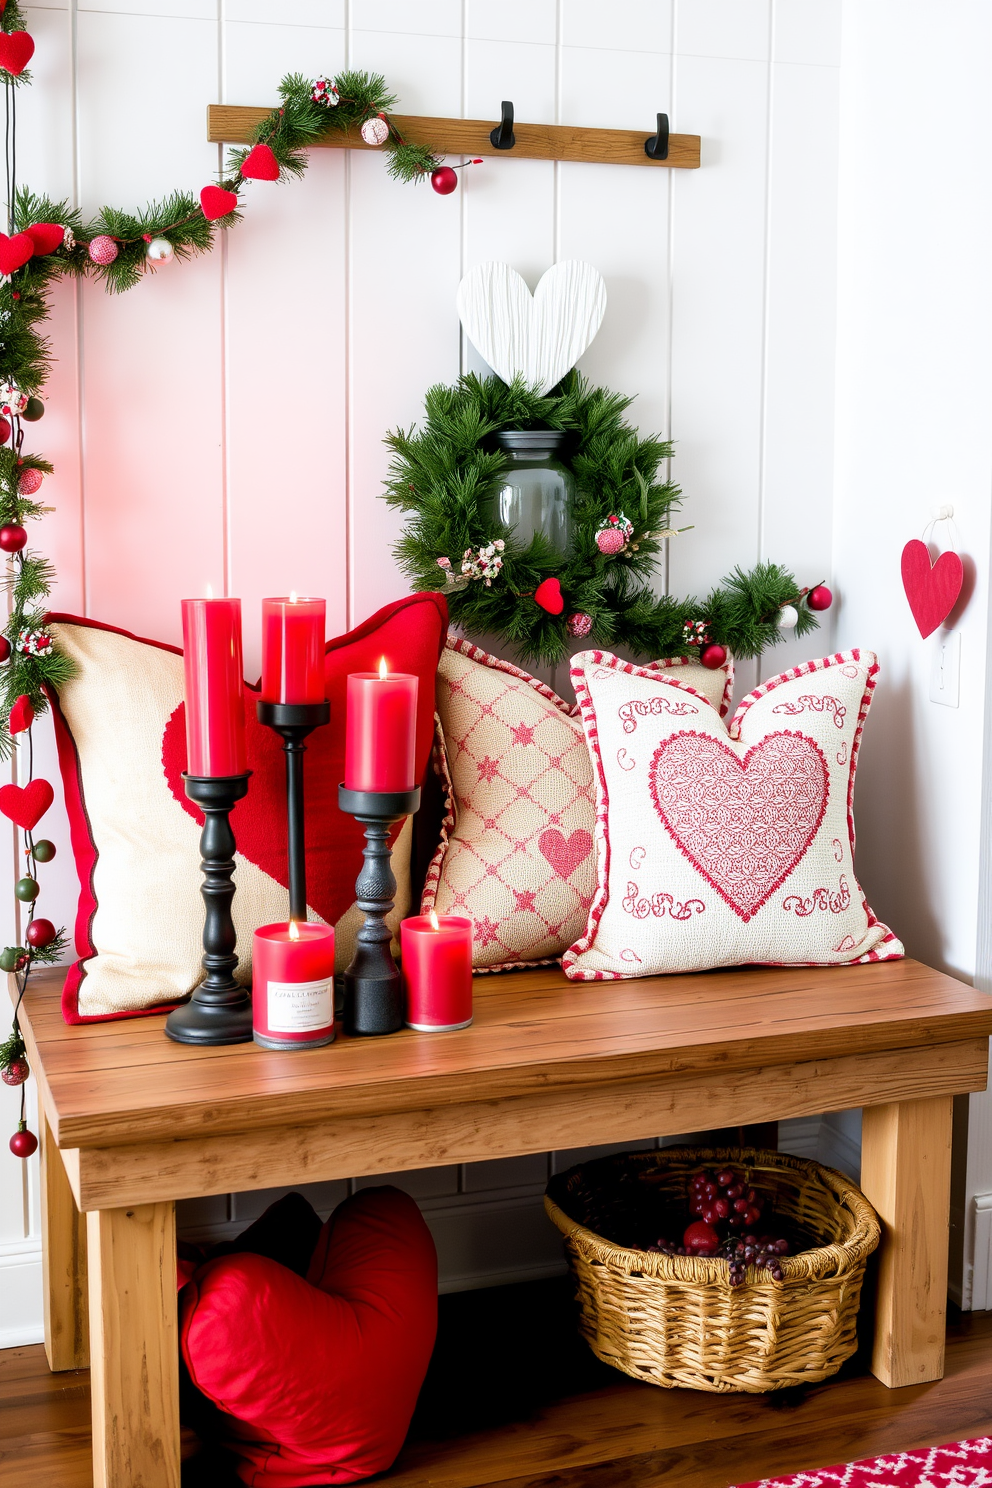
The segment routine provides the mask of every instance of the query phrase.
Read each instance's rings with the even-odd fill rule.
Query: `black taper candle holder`
[[[205,819],[200,839],[201,869],[205,878],[200,890],[205,904],[202,965],[206,974],[188,1002],[170,1012],[164,1028],[168,1037],[177,1042],[204,1046],[225,1045],[251,1041],[253,1036],[251,999],[247,990],[233,977],[238,964],[236,935],[232,915],[235,838],[230,822],[230,810],[247,794],[250,772],[233,776],[199,777],[184,773],[186,795],[203,810]]]
[[[356,882],[356,903],[366,918],[357,933],[355,956],[344,974],[344,1017],[346,1032],[355,1035],[385,1035],[396,1031],[404,1025],[401,974],[390,952],[391,933],[384,920],[392,909],[397,884],[391,868],[390,826],[419,809],[421,792],[419,787],[400,792],[355,791],[339,785],[339,809],[355,817],[365,828],[364,864]]]
[[[307,905],[303,773],[303,756],[306,750],[305,738],[317,728],[330,722],[330,701],[307,704],[276,703],[259,700],[257,704],[257,720],[282,736],[286,760],[290,918],[298,923],[307,921]]]

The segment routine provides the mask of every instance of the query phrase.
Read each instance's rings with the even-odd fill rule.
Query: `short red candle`
[[[268,924],[255,931],[253,941],[252,990],[254,1039],[264,1047],[317,1047],[334,1039],[334,929],[329,925],[293,922]]]
[[[430,916],[419,916],[403,919],[400,929],[402,973],[405,993],[407,1026],[424,1032],[453,1030],[467,1026],[473,1018],[472,968],[473,922],[466,917],[441,915],[432,920]]]
[[[326,697],[324,663],[325,623],[325,599],[291,596],[287,598],[267,598],[262,601],[263,628],[261,699],[267,703],[306,704],[323,702]]]
[[[182,600],[188,774],[195,776],[233,776],[247,772],[240,598]]]
[[[411,790],[415,785],[415,757],[418,677],[410,674],[384,672],[384,663],[379,673],[361,673],[348,675],[345,769],[345,787],[354,791],[395,792]]]

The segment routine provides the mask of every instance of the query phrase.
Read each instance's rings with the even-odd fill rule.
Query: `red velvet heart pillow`
[[[80,888],[75,937],[79,960],[67,975],[62,1009],[68,1023],[160,1010],[187,996],[199,979],[203,918],[198,843],[202,816],[186,797],[181,776],[186,764],[181,652],[86,619],[54,614],[47,621],[77,672],[51,701]],[[374,669],[384,654],[391,669],[418,675],[417,766],[420,776],[426,770],[432,739],[435,672],[446,629],[446,605],[441,595],[419,594],[386,607],[357,629],[327,644],[325,671],[332,722],[309,737],[305,760],[306,830],[310,916],[336,925],[339,970],[350,960],[360,913],[354,905],[354,883],[361,864],[362,829],[337,808],[337,786],[342,781],[347,674]],[[278,736],[259,725],[248,701],[249,793],[231,815],[238,846],[234,911],[243,981],[250,977],[251,932],[259,925],[287,917],[285,760]],[[399,887],[392,921],[409,911],[409,822],[397,833],[394,866]]]
[[[254,1488],[286,1488],[354,1482],[390,1468],[402,1445],[433,1350],[437,1318],[437,1267],[433,1240],[414,1201],[394,1188],[364,1190],[341,1204],[323,1228],[305,1280],[269,1258],[252,1254],[227,1255],[204,1265],[181,1294],[180,1306],[181,1348],[192,1382],[228,1417],[224,1443],[237,1456],[239,1477]]]

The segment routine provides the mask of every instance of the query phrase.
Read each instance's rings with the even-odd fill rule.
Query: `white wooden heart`
[[[606,288],[601,274],[592,266],[579,260],[555,263],[542,277],[532,297],[522,276],[504,262],[489,262],[476,266],[460,281],[457,298],[458,314],[468,336],[492,369],[508,384],[518,375],[539,392],[548,392],[568,372],[595,338],[606,310]]]

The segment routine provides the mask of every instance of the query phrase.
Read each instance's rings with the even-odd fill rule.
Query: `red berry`
[[[30,1075],[29,1067],[25,1058],[21,1056],[13,1061],[9,1066],[0,1070],[0,1079],[9,1086],[18,1086],[24,1083]]]
[[[706,1255],[715,1253],[719,1245],[719,1237],[715,1229],[708,1223],[704,1221],[697,1221],[689,1226],[683,1234],[683,1243],[691,1253]]]
[[[734,1211],[739,1214],[747,1214],[749,1207],[746,1198],[738,1198],[733,1201]]]
[[[732,1200],[736,1200],[740,1198],[744,1195],[745,1189],[743,1183],[737,1182],[727,1189],[727,1197]]]
[[[25,546],[27,539],[27,533],[23,526],[16,524],[8,524],[0,527],[0,550],[12,553],[18,552]]]
[[[707,1200],[711,1201],[717,1197],[718,1191],[716,1185],[711,1181],[707,1181],[701,1190]]]
[[[458,180],[455,170],[447,166],[442,166],[431,174],[430,178],[432,187],[438,194],[445,195],[452,193],[458,185]]]
[[[697,1215],[701,1215],[705,1206],[705,1201],[700,1195],[696,1195],[691,1200],[689,1206],[690,1213]]]
[[[11,426],[9,420],[5,417],[0,416],[0,444],[6,444],[10,436],[11,430]]]
[[[725,1198],[719,1198],[714,1201],[713,1208],[719,1218],[724,1219],[728,1217],[731,1211],[730,1201]]]
[[[38,1149],[38,1138],[22,1123],[10,1139],[9,1147],[14,1156],[27,1159]]]
[[[817,585],[807,594],[807,606],[814,611],[822,611],[827,609],[831,606],[833,597],[830,589],[825,585]]]
[[[701,1217],[704,1222],[709,1225],[714,1225],[719,1222],[720,1217],[714,1204],[706,1207],[702,1210]]]
[[[732,1170],[726,1169],[719,1172],[716,1176],[716,1181],[719,1186],[726,1188],[732,1185],[735,1181],[736,1176]]]
[[[4,636],[0,636],[0,663],[7,661],[11,654],[11,645],[8,639]]]
[[[30,946],[35,949],[43,949],[51,944],[56,938],[58,933],[55,926],[50,920],[43,918],[36,918],[29,923],[25,932],[25,939]]]
[[[749,1204],[754,1204],[757,1200],[757,1192],[752,1188],[748,1188],[746,1192],[745,1196]]]
[[[746,1225],[753,1225],[761,1218],[761,1211],[755,1206],[750,1206],[746,1208],[745,1219]]]

